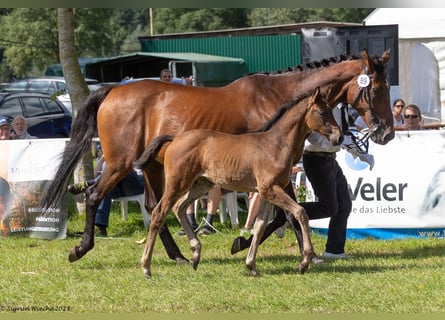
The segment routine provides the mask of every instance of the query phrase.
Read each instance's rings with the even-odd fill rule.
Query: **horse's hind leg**
[[[180,221],[187,236],[188,237],[192,253],[192,256],[190,260],[190,265],[195,269],[197,269],[201,256],[201,244],[194,231],[187,216],[186,211],[187,207],[197,199],[207,193],[214,185],[204,178],[200,178],[194,182],[192,187],[190,191],[179,200],[178,200],[173,209],[173,210]]]
[[[151,264],[154,247],[156,238],[162,225],[165,224],[166,217],[169,211],[172,207],[172,203],[173,203],[177,200],[169,196],[169,195],[162,197],[160,201],[153,211],[152,214],[150,226],[144,251],[141,260],[141,264],[144,274],[144,276],[148,278],[151,277]]]
[[[71,249],[68,258],[71,263],[81,258],[94,247],[94,236],[95,218],[97,209],[104,196],[112,190],[119,180],[120,181],[127,174],[129,169],[120,171],[121,170],[112,170],[111,167],[108,163],[98,182],[89,187],[86,191],[86,218],[84,230],[80,244]]]
[[[95,187],[95,185],[88,187],[85,193],[86,195],[86,218],[85,223],[84,230],[80,244],[77,246],[75,246],[70,250],[68,258],[69,262],[75,262],[81,258],[89,251],[94,247],[94,231],[95,219],[96,211],[99,205],[101,199],[91,195]]]
[[[194,231],[186,215],[186,210],[190,201],[187,201],[184,197],[186,197],[189,193],[188,194],[179,200],[175,205],[173,209],[183,228],[183,229],[189,240],[192,255],[189,262],[192,267],[196,270],[200,261],[201,255],[201,244]]]
[[[153,167],[149,167],[144,169],[145,174],[146,196],[145,202],[147,211],[151,213],[153,209],[158,201],[162,196],[164,186],[163,179],[163,168],[154,164]],[[179,248],[173,238],[166,224],[163,224],[159,230],[159,235],[169,258],[176,261],[179,265],[180,264],[188,262],[188,261],[181,252]]]

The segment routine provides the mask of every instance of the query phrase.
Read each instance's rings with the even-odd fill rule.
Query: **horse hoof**
[[[194,270],[197,270],[197,268],[199,264],[199,263],[200,262],[191,260],[190,263],[190,264]]]
[[[308,268],[308,266],[306,265],[300,264],[298,268],[299,269],[299,273],[302,274],[306,273],[305,272]]]
[[[240,251],[241,251],[241,237],[238,237],[234,239],[231,249],[231,253],[232,255]]]
[[[256,270],[249,269],[249,275],[252,277],[261,277],[261,273],[258,270],[254,269]]]
[[[69,262],[71,262],[71,263],[76,261],[80,259],[80,258],[77,253],[77,248],[79,247],[74,247],[70,250],[68,258]]]
[[[261,272],[260,274],[257,270],[256,272],[250,272],[250,276],[253,277],[257,278],[261,277]]]
[[[149,270],[145,268],[143,268],[144,277],[148,279],[152,278],[151,277],[151,273],[150,270]]]

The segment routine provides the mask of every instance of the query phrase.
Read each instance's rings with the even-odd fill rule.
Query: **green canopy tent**
[[[149,53],[142,52],[138,53],[105,58],[87,58],[79,59],[79,63],[82,71],[85,77],[96,79],[101,82],[119,82],[126,77],[139,78],[158,77],[162,69],[167,68],[171,69],[175,77],[192,78],[195,85],[213,87],[223,86],[247,74],[248,72],[246,62],[242,59],[188,52],[182,53]],[[63,75],[60,65],[52,65],[47,68],[44,75]]]

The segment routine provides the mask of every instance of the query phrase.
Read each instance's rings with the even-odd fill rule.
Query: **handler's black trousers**
[[[328,233],[328,237],[325,251],[332,253],[344,253],[346,235],[347,221],[352,207],[352,203],[346,178],[343,173],[335,158],[335,154],[311,153],[305,152],[303,156],[303,164],[306,175],[312,186],[315,194],[318,198],[318,202],[311,202],[299,203],[305,208],[310,220],[330,217]]]

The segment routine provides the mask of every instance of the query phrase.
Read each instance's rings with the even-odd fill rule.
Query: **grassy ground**
[[[263,275],[260,279],[248,277],[244,262],[246,251],[233,256],[229,252],[232,241],[238,234],[227,225],[215,224],[222,233],[201,238],[203,246],[203,257],[197,271],[186,265],[178,266],[167,257],[160,241],[156,241],[156,248],[152,266],[153,278],[144,280],[139,262],[143,248],[134,242],[145,234],[139,209],[130,205],[129,221],[124,222],[120,220],[118,208],[114,208],[111,220],[110,238],[97,238],[95,248],[79,261],[70,264],[67,259],[69,250],[81,240],[73,234],[83,230],[83,217],[75,215],[69,222],[67,239],[50,241],[24,238],[10,238],[0,239],[2,258],[0,284],[0,305],[2,309],[38,307],[65,308],[74,313],[121,312],[201,313],[206,312],[223,313],[238,312],[259,313],[416,313],[445,312],[444,277],[445,247],[444,239],[380,241],[370,239],[347,242],[347,252],[355,256],[353,260],[331,262],[324,265],[312,265],[304,276],[297,273],[298,256],[293,234],[288,230],[281,240],[274,235],[259,248],[258,266]],[[326,238],[314,235],[313,240],[317,252],[322,252]],[[175,237],[186,256],[190,255],[186,238]],[[179,225],[173,216],[167,221],[173,232],[179,230]]]

